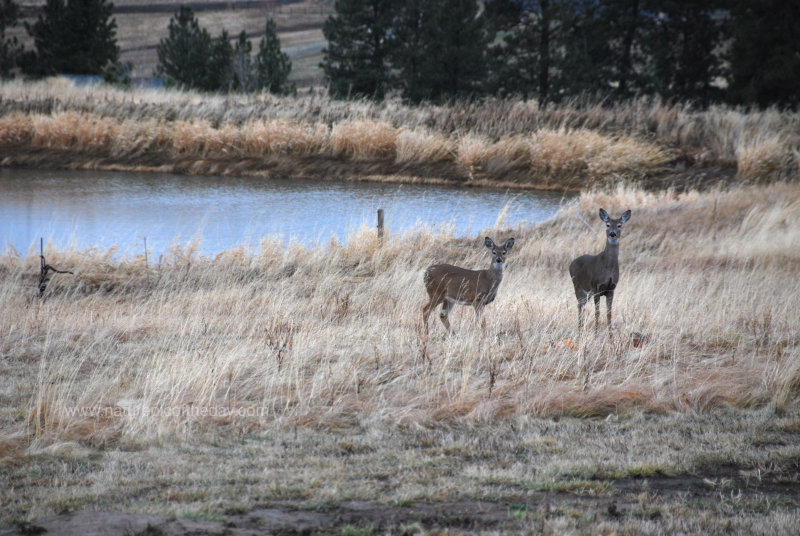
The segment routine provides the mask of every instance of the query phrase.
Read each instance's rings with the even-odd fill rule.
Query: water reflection
[[[457,235],[473,235],[494,225],[500,213],[505,210],[505,224],[532,223],[552,217],[566,197],[562,193],[457,188],[432,186],[269,179],[236,177],[192,176],[139,173],[0,169],[0,245],[4,248],[11,244],[23,253],[44,237],[59,247],[69,246],[106,248],[117,245],[123,253],[135,254],[142,251],[144,236],[151,251],[158,255],[171,245],[201,239],[200,253],[208,256],[235,246],[255,247],[266,235],[275,235],[284,241],[295,240],[305,244],[328,241],[332,235],[342,240],[362,225],[375,226],[377,208],[384,208],[388,232],[401,232],[422,224],[431,226],[452,225]]]

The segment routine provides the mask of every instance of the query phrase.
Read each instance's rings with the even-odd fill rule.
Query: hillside
[[[318,66],[322,58],[321,52],[325,45],[322,29],[323,22],[333,11],[332,2],[325,0],[257,0],[237,1],[200,0],[188,3],[196,13],[200,24],[216,39],[224,28],[234,38],[244,29],[256,47],[263,34],[266,20],[272,18],[276,21],[283,49],[290,55],[293,63],[292,80],[301,88],[322,84],[321,73]],[[133,0],[124,0],[114,4],[114,18],[117,23],[117,35],[121,61],[133,64],[133,78],[146,78],[151,76],[158,63],[157,48],[159,41],[168,35],[169,21],[181,3],[169,1],[148,2]],[[29,50],[33,43],[24,28],[24,22],[34,23],[39,11],[45,2],[41,0],[21,0],[20,4],[22,11],[22,22],[9,34],[16,36]]]

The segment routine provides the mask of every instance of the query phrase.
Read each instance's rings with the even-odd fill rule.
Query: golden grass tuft
[[[1,117],[0,118],[0,147],[7,146],[12,146],[30,143],[34,136],[34,130],[33,121],[30,116],[17,112]]]
[[[330,139],[331,149],[335,155],[348,157],[358,160],[365,160],[389,158],[394,158],[398,131],[387,122],[379,122],[363,120],[354,120],[336,124],[332,129]]]
[[[271,154],[302,155],[312,155],[322,152],[328,146],[328,129],[324,124],[304,125],[284,120],[272,120],[270,121],[251,121],[244,125],[242,133],[245,153],[249,156],[259,156]]]
[[[602,178],[627,174],[633,176],[655,172],[664,166],[668,160],[666,152],[654,145],[645,143],[628,136],[610,136],[584,129],[571,130],[563,129],[555,130],[543,129],[535,133],[530,140],[530,153],[532,168],[548,175],[563,176],[575,175]]]
[[[459,137],[457,144],[457,161],[471,172],[481,165],[487,158],[490,142],[486,137],[469,134]]]
[[[453,159],[455,154],[455,147],[451,140],[440,134],[432,132],[426,129],[400,129],[396,136],[396,161],[403,163],[433,163]]]
[[[87,117],[83,114],[75,112],[59,112],[49,116],[37,115],[32,118],[34,132],[32,142],[34,147],[64,150],[82,150],[91,153],[104,149],[109,146],[116,134],[116,121],[109,118],[94,116]]]
[[[111,144],[110,150],[116,157],[135,158],[141,158],[153,153],[163,153],[171,151],[173,146],[172,131],[169,125],[164,122],[150,119],[143,121],[132,120],[128,119],[121,122],[115,138]]]
[[[736,148],[735,152],[738,176],[745,180],[767,182],[781,180],[799,175],[800,170],[790,148],[791,147],[780,134],[758,136],[751,139],[743,140]]]

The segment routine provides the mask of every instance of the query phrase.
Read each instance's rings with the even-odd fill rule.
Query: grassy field
[[[101,524],[108,533],[246,533],[255,529],[347,534],[460,532],[792,534],[800,522],[800,313],[796,307],[800,244],[800,185],[779,182],[681,192],[624,187],[584,193],[551,221],[533,227],[486,229],[496,241],[515,236],[498,299],[487,308],[485,329],[473,324],[471,308],[460,307],[450,316],[457,333],[449,337],[434,318],[427,336],[421,326],[424,267],[442,261],[470,267],[489,266],[482,238],[458,238],[424,229],[387,237],[382,247],[371,229],[357,231],[345,242],[309,249],[266,238],[258,251],[232,250],[210,259],[197,256],[190,245],[153,266],[141,258],[116,259],[113,251],[45,251],[49,263],[76,273],[53,276],[43,301],[33,298],[39,259],[7,252],[0,259],[1,340],[0,489],[2,524],[23,532],[39,527],[84,533]],[[578,214],[599,229],[598,206],[615,216],[632,208],[621,246],[621,281],[616,294],[613,339],[604,329],[577,334],[576,304],[566,268],[573,257],[602,249],[602,238],[588,231]],[[646,336],[644,345],[631,344],[634,333]]]
[[[345,240],[310,248],[265,237],[257,251],[235,249],[210,258],[197,255],[197,243],[176,248],[157,262],[109,251],[44,249],[48,263],[75,273],[53,275],[42,300],[35,297],[39,258],[5,250],[0,258],[0,523],[17,533],[248,534],[257,531],[356,534],[391,533],[694,533],[793,534],[800,523],[800,323],[797,277],[800,261],[800,115],[793,113],[668,105],[644,100],[611,106],[575,102],[542,110],[531,102],[495,101],[414,107],[396,101],[343,103],[314,92],[294,98],[84,88],[53,80],[36,83],[6,82],[0,86],[0,166],[16,166],[420,182],[582,190],[552,221],[511,229],[500,222],[474,238],[424,228],[387,236],[381,246],[373,229],[360,229]],[[451,316],[457,334],[448,337],[435,316],[426,335],[421,318],[424,267],[443,261],[473,268],[489,266],[483,235],[498,241],[516,237],[497,300],[485,310],[486,327],[473,324],[471,308],[459,307]],[[625,208],[634,211],[622,239],[613,331],[577,333],[577,307],[566,266],[579,254],[601,251],[604,239],[588,230],[581,218],[600,230],[599,207],[617,217]]]

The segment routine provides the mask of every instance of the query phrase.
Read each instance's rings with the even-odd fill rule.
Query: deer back
[[[427,292],[431,297],[436,295],[462,303],[471,303],[478,299],[487,303],[493,300],[496,293],[499,282],[492,277],[489,270],[471,270],[448,264],[440,264],[429,267],[425,273],[424,281]]]

